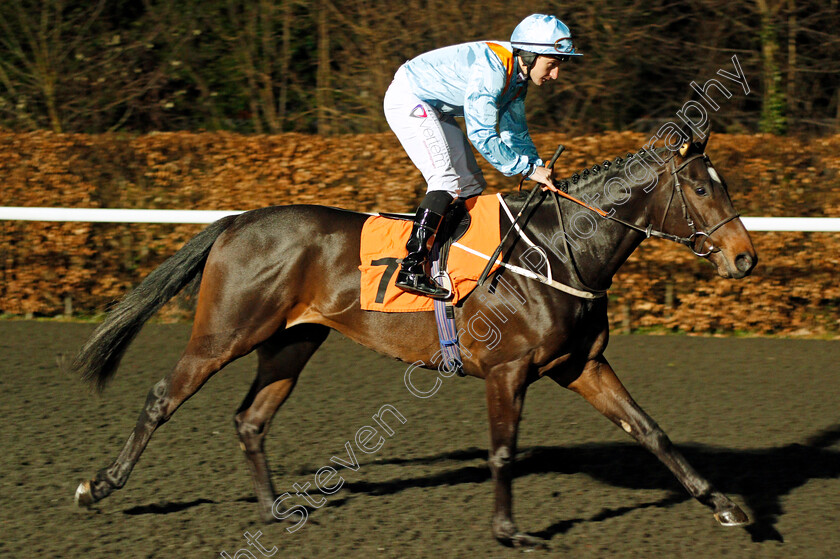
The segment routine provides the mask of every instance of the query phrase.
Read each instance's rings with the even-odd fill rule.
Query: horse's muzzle
[[[741,279],[749,275],[755,267],[758,261],[758,257],[754,252],[748,251],[743,251],[737,254],[734,258],[726,256],[725,251],[721,250],[711,254],[708,258],[715,265],[720,276],[729,279]]]
[[[707,257],[717,268],[718,273],[721,277],[733,279],[741,279],[749,275],[753,270],[758,262],[758,258],[753,244],[748,233],[739,219],[735,219],[722,227],[714,244],[718,250],[713,252]]]
[[[730,279],[741,279],[749,275],[757,264],[758,258],[754,253],[742,252],[735,257],[733,261],[725,259],[724,269],[718,268],[719,274]]]
[[[753,256],[748,253],[741,253],[736,257],[735,262],[737,270],[745,276],[751,273],[757,262],[757,256]]]

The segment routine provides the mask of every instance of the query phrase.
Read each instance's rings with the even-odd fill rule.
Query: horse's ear
[[[682,157],[686,157],[691,153],[704,153],[710,134],[710,124],[708,121],[705,128],[701,130],[702,140],[694,141],[694,137],[693,130],[686,124],[682,129],[682,134],[684,141],[679,150],[679,152]]]
[[[704,136],[703,140],[700,142],[696,142],[697,148],[699,153],[704,153],[708,142],[709,141],[711,125],[710,121],[708,121],[704,129],[701,131]]]
[[[682,127],[682,136],[684,141],[679,150],[679,156],[686,157],[690,150],[693,142],[693,131],[687,124]]]

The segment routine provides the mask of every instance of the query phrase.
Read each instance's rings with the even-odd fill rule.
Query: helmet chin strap
[[[531,79],[531,72],[535,64],[536,59],[538,55],[530,52],[517,49],[516,55],[518,60],[523,68],[526,77],[526,81]]]

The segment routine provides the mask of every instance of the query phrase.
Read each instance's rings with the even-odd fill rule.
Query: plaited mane
[[[580,192],[595,186],[601,187],[604,182],[619,175],[629,163],[640,158],[652,167],[656,168],[660,165],[659,161],[667,158],[661,156],[666,152],[671,153],[665,148],[657,148],[654,155],[642,147],[637,154],[628,153],[623,157],[616,157],[613,161],[605,160],[600,164],[596,164],[591,167],[587,167],[564,179],[556,181],[556,185],[565,192],[573,191]]]

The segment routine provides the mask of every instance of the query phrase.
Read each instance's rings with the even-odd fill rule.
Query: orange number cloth
[[[394,283],[399,265],[397,261],[408,255],[405,246],[412,227],[412,221],[390,219],[373,215],[365,223],[362,229],[360,254],[361,288],[360,302],[363,310],[387,312],[402,312],[433,311],[433,302],[431,298],[406,292],[396,287]],[[500,209],[498,199],[493,194],[469,199],[466,206],[471,216],[471,222],[466,234],[457,242],[489,257],[500,243]],[[448,271],[453,283],[453,302],[457,303],[471,292],[477,285],[478,278],[486,265],[487,260],[472,254],[453,244],[448,261]]]

